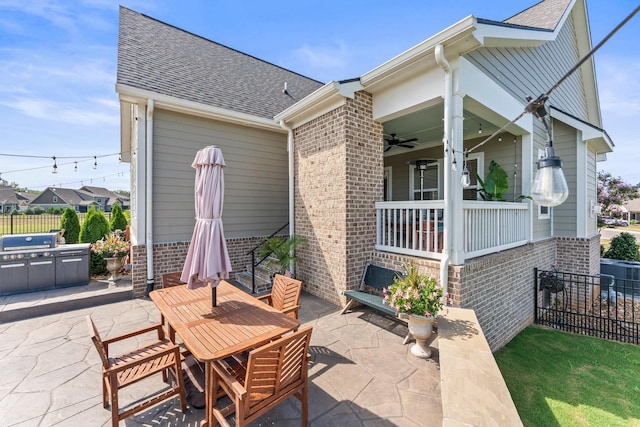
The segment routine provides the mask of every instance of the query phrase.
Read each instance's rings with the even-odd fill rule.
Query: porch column
[[[449,248],[450,262],[451,265],[462,265],[465,261],[464,241],[463,202],[463,187],[459,184],[464,166],[463,116],[463,101],[464,95],[459,89],[458,83],[459,79],[458,65],[457,60],[453,68],[454,84],[454,89],[450,105],[452,110],[451,137],[450,144],[455,155],[457,167],[455,171],[449,164],[450,183],[449,202],[449,208],[446,214],[450,219],[449,225],[451,228],[451,247]]]

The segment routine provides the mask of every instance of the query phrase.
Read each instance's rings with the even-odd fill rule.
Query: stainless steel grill
[[[53,288],[87,284],[89,280],[89,244],[59,245],[59,233],[40,233],[32,234],[9,235],[0,237],[0,294],[4,295]]]

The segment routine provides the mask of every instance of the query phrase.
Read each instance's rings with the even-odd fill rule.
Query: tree
[[[631,261],[640,261],[640,253],[634,236],[627,232],[623,232],[611,239],[610,247],[604,254],[604,258]]]
[[[87,214],[81,228],[79,238],[81,243],[94,243],[98,240],[102,239],[109,234],[110,230],[109,222],[107,220],[103,212],[97,211],[92,207]]]
[[[605,216],[620,217],[620,207],[626,201],[640,198],[640,184],[632,185],[626,183],[619,177],[613,177],[610,172],[599,171],[597,177],[597,185],[598,203],[601,208],[601,215]]]
[[[80,229],[80,225],[79,220],[77,214],[75,210],[69,207],[64,210],[61,220],[60,228],[65,230],[64,236],[65,242],[69,244],[73,244],[78,243],[79,239]]]
[[[113,206],[111,214],[110,227],[111,231],[117,231],[115,230],[125,231],[127,224],[127,220],[123,213],[122,209],[117,201]]]

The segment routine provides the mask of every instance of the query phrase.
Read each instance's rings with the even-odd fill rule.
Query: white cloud
[[[53,101],[45,99],[29,98],[20,98],[13,102],[2,102],[2,104],[10,107],[29,117],[33,118],[78,125],[89,125],[93,126],[101,124],[113,126],[119,124],[119,114],[117,108],[117,103],[104,100],[95,103],[71,104]],[[109,108],[103,108],[104,111],[98,111],[98,105]]]

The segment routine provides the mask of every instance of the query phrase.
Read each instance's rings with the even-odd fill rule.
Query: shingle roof
[[[543,0],[535,5],[503,21],[504,23],[521,26],[537,28],[551,30],[555,29],[570,3],[572,0]]]
[[[15,190],[11,187],[7,186],[0,186],[0,204],[9,205],[17,205],[19,201],[18,200]]]
[[[110,190],[102,187],[87,186],[83,186],[77,191],[83,192],[90,193],[92,197],[97,197],[116,198],[119,196]]]
[[[118,51],[117,83],[208,105],[270,119],[324,84],[172,26],[121,6]],[[286,82],[288,95],[282,93]]]
[[[72,189],[50,187],[46,189],[31,202],[38,205],[38,199],[46,193],[48,192],[52,192],[63,202],[69,205],[79,205],[83,203],[83,202],[89,198],[84,196],[76,190]]]
[[[630,212],[640,212],[640,198],[638,199],[634,199],[623,203],[624,207]]]

